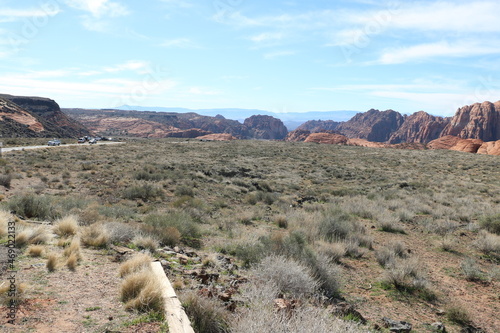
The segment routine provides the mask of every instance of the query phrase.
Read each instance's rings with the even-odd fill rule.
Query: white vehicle
[[[59,146],[61,143],[61,141],[57,139],[53,139],[53,140],[48,141],[48,146]]]

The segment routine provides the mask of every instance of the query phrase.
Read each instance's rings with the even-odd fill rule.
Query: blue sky
[[[63,107],[103,108],[130,105],[196,108],[238,108],[261,109],[276,112],[388,109],[411,113],[421,110],[440,115],[452,115],[458,107],[487,100],[500,100],[500,25],[498,21],[500,1],[429,1],[313,0],[309,1],[215,0],[22,0],[0,0],[0,93],[43,96],[54,99]]]

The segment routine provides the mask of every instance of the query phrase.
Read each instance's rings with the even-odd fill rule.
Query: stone
[[[347,143],[348,139],[343,135],[331,133],[315,133],[311,134],[306,138],[304,142],[309,142],[325,144],[335,144],[344,145]]]
[[[257,139],[272,140],[283,140],[289,132],[281,120],[278,119],[271,116],[263,115],[254,115],[246,119],[245,119],[243,124],[248,128],[251,138]]]
[[[389,329],[390,332],[403,333],[407,333],[411,332],[413,326],[409,323],[404,321],[397,321],[390,319],[386,317],[383,317],[382,320],[384,323],[385,327]]]
[[[438,332],[445,333],[446,331],[445,325],[443,323],[439,322],[434,322],[436,323],[431,324],[431,327],[434,332]]]
[[[391,136],[395,132],[400,128],[404,121],[404,117],[398,112],[391,110],[381,111],[372,109],[364,113],[357,114],[348,121],[340,124],[336,127],[336,131],[344,135],[348,138],[353,138],[364,139],[373,142],[386,142]]]
[[[419,111],[405,118],[403,124],[389,137],[388,143],[392,144],[407,143],[427,143],[438,138],[450,120],[450,118],[446,118],[433,116],[423,111]]]

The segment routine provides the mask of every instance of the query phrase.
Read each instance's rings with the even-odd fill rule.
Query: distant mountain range
[[[114,109],[120,110],[137,111],[171,112],[180,113],[189,113],[193,112],[201,115],[214,117],[217,115],[221,115],[228,119],[236,120],[242,123],[245,119],[255,115],[265,115],[280,119],[290,131],[295,129],[305,122],[311,120],[331,120],[339,122],[347,121],[361,111],[351,111],[347,110],[333,111],[318,111],[277,113],[263,110],[255,109],[226,108],[216,109],[193,109],[170,107],[147,107],[124,105]]]
[[[278,140],[357,145],[372,147],[391,147],[421,149],[425,147],[436,149],[447,149],[500,155],[500,101],[493,103],[489,102],[477,103],[459,108],[453,117],[437,117],[422,111],[407,116],[392,110],[381,111],[374,109],[365,112],[345,111],[290,113],[279,114],[261,110],[237,109],[213,109],[193,110],[182,108],[158,108],[127,106],[116,109],[60,109],[56,102],[48,98],[15,96],[0,94],[0,137],[77,137],[94,133],[109,136],[131,136],[149,138],[178,137],[183,138],[194,138],[203,137],[216,138]],[[293,131],[294,125],[285,126],[284,123],[302,124]]]

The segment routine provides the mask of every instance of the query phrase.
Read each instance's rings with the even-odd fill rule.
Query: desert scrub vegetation
[[[53,206],[52,201],[49,196],[44,196],[36,195],[32,193],[28,193],[23,195],[14,197],[10,200],[8,204],[8,208],[15,213],[28,219],[36,218],[42,220],[53,219],[58,217],[58,214]]]
[[[333,302],[339,297],[354,301],[368,321],[377,322],[378,316],[412,312],[416,318],[430,318],[425,293],[436,290],[439,308],[447,308],[450,299],[463,297],[456,290],[463,290],[472,316],[495,317],[492,304],[487,304],[477,295],[494,292],[498,282],[494,268],[498,261],[497,218],[500,193],[500,171],[497,157],[476,155],[445,151],[418,151],[258,141],[213,142],[209,143],[180,139],[133,139],[126,144],[96,149],[13,152],[4,156],[8,163],[8,173],[14,175],[10,191],[0,185],[0,208],[10,212],[13,201],[33,193],[47,202],[50,213],[42,217],[28,217],[18,209],[14,210],[21,219],[53,221],[68,215],[76,215],[80,223],[76,237],[81,237],[87,227],[102,225],[109,238],[104,244],[114,244],[144,251],[160,248],[153,255],[163,255],[163,247],[200,248],[192,251],[231,257],[238,269],[224,269],[215,258],[203,269],[216,271],[224,281],[234,274],[247,277],[271,257],[277,257],[304,269],[317,284],[315,296]],[[238,304],[229,326],[234,330],[261,324],[245,322],[246,318],[269,318],[255,330],[266,331],[266,325],[279,329],[298,327],[304,313],[335,327],[337,318],[325,313],[323,304],[311,302],[311,296],[301,297],[307,301],[290,320],[277,314],[272,299],[266,299],[262,311],[242,292],[242,302]],[[196,270],[197,264],[191,262],[183,268],[173,265],[174,277],[183,290],[200,288],[199,281],[182,275],[182,270]],[[472,257],[484,275],[481,283],[468,281],[462,269],[462,260]],[[389,298],[383,309],[358,286],[373,285],[373,291]],[[406,264],[418,256],[431,270],[405,268]],[[72,241],[69,236],[55,239],[66,249]],[[397,283],[378,281],[390,272]],[[65,266],[68,256],[60,256],[60,264]],[[466,287],[472,283],[478,291],[473,293]],[[24,229],[23,222],[16,222],[20,233]],[[490,331],[499,331],[486,319]],[[32,191],[21,190],[29,181]],[[410,300],[411,305],[397,301],[404,298]],[[447,289],[449,284],[458,286],[455,291]],[[27,199],[21,207],[31,207]],[[450,332],[457,328],[450,322]]]
[[[191,322],[191,324],[195,332],[220,333],[228,333],[233,331],[230,328],[230,315],[216,300],[199,295],[193,291],[188,291],[190,292],[180,293],[180,300]]]
[[[96,248],[106,248],[109,244],[109,234],[107,230],[103,224],[99,223],[95,223],[88,226],[81,228],[80,239],[83,245]]]

